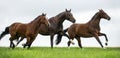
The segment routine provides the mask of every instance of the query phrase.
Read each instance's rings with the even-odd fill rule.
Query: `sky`
[[[85,23],[89,21],[96,12],[98,12],[98,9],[103,9],[111,18],[111,20],[109,21],[102,19],[100,23],[101,28],[101,32],[107,34],[108,38],[108,46],[111,47],[120,47],[120,36],[119,31],[120,33],[120,27],[119,23],[120,19],[120,0],[89,0],[91,1],[85,0],[0,0],[0,32],[1,34],[3,30],[4,32],[5,27],[9,26],[10,25],[15,22],[29,23],[30,21],[34,20],[37,16],[42,14],[43,13],[47,13],[47,18],[53,17],[54,16],[64,11],[66,10],[64,9],[71,9],[71,13],[72,13],[76,20],[76,23]],[[50,47],[50,36],[48,36],[38,35],[36,39],[33,43],[32,46],[40,46],[38,47],[46,46]],[[100,47],[99,43],[93,37],[91,38],[81,38],[83,47]],[[10,45],[9,39],[10,35],[6,35],[5,38],[4,36],[0,42],[0,46],[4,46],[9,47],[9,43]],[[62,38],[62,41],[59,45],[55,45],[55,43],[56,35],[54,38],[54,46],[57,47],[67,47],[67,43],[68,39],[65,37]],[[70,26],[72,23],[66,20],[63,24],[64,25],[64,29]],[[105,39],[102,35],[102,37],[99,37],[103,45],[105,46]],[[26,39],[24,39],[18,46],[22,47],[20,46],[27,41],[26,40]],[[76,39],[75,41],[74,39],[75,45],[70,45],[72,46],[76,46],[78,47]],[[14,43],[16,43],[15,41]]]

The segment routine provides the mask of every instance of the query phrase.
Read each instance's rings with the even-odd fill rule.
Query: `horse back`
[[[14,23],[10,26],[9,30],[11,35],[15,36],[17,33],[20,34],[24,35],[27,30],[26,31],[27,27],[26,24],[18,23]]]

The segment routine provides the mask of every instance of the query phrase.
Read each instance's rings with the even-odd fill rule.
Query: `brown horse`
[[[14,23],[5,29],[9,31],[8,32],[8,34],[9,32],[11,36],[9,40],[10,40],[10,47],[12,48],[16,47],[15,46],[13,42],[13,40],[20,38],[18,37],[27,38],[27,41],[25,45],[24,43],[24,47],[27,46],[28,46],[29,49],[32,43],[35,39],[38,33],[40,28],[38,28],[42,25],[40,24],[45,24],[47,27],[49,24],[46,18],[46,14],[43,14],[41,15],[36,18],[34,18],[36,19],[27,24],[19,23]],[[1,33],[4,34],[1,36],[0,37],[1,38],[2,38],[6,32]]]
[[[82,48],[81,41],[80,37],[86,37],[84,38],[92,37],[96,37],[94,38],[98,41],[102,48],[103,48],[103,46],[101,42],[102,41],[100,41],[98,36],[105,36],[106,40],[106,46],[108,41],[106,34],[100,32],[100,28],[99,24],[102,17],[103,18],[109,20],[110,20],[110,17],[101,9],[102,10],[98,10],[100,11],[98,12],[94,15],[90,21],[85,24],[72,24],[68,29],[69,40],[68,43],[68,48],[70,46],[70,42],[71,43],[75,44],[71,41],[75,38],[76,38],[78,42],[79,47]]]
[[[50,26],[49,27],[44,25],[43,23],[40,27],[39,34],[44,35],[50,35],[51,47],[52,49],[53,47],[53,39],[55,34],[67,36],[68,38],[67,34],[64,33],[63,28],[63,23],[66,19],[67,20],[71,22],[75,23],[75,20],[71,12],[71,9],[69,10],[66,9],[65,11],[53,17],[48,20],[50,24]],[[24,38],[22,38],[18,41],[17,45],[21,42]],[[48,29],[50,30],[47,30]]]

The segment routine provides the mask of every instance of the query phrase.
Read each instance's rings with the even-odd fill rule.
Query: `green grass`
[[[109,48],[105,49],[99,48],[85,48],[81,49],[77,47],[72,47],[69,49],[66,47],[61,47],[63,48],[57,47],[56,47],[52,49],[48,47],[31,47],[30,49],[26,49],[20,48],[10,49],[6,47],[0,47],[0,58],[120,58],[120,48]]]

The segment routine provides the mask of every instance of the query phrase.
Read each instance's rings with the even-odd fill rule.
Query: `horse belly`
[[[81,34],[78,36],[86,38],[93,37],[91,34]]]
[[[48,27],[46,25],[42,24],[39,29],[39,34],[45,35],[49,35]]]
[[[87,29],[87,28],[82,27],[84,28],[79,28],[79,30],[77,32],[77,36],[84,37],[92,37],[92,35]]]

